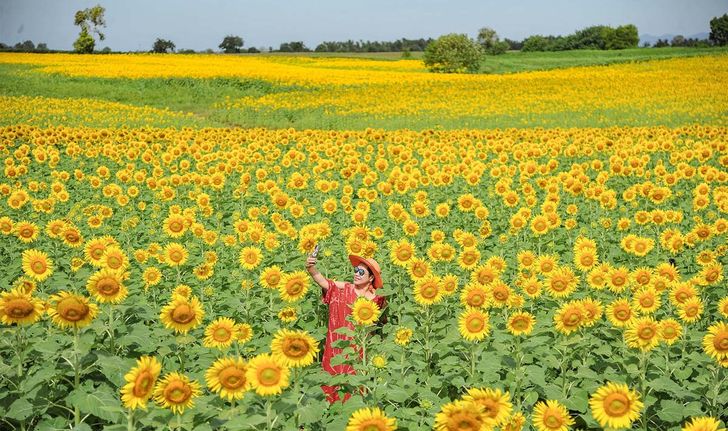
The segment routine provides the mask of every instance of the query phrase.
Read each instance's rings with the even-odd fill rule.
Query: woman
[[[330,362],[333,357],[341,353],[342,349],[332,347],[333,342],[343,339],[348,340],[352,338],[334,332],[343,326],[354,330],[352,323],[346,319],[351,313],[351,308],[355,300],[362,296],[373,301],[379,306],[380,310],[384,310],[386,303],[385,297],[376,295],[375,290],[382,287],[381,271],[378,263],[373,258],[365,258],[354,255],[349,255],[349,259],[354,268],[354,276],[353,283],[331,280],[324,277],[316,268],[317,257],[310,255],[307,260],[306,267],[313,279],[322,289],[322,301],[329,306],[328,329],[322,362],[323,368],[331,374],[355,374],[352,365],[343,364],[331,366]],[[338,387],[325,385],[321,387],[326,394],[327,399],[331,404],[339,399]],[[382,312],[378,325],[386,324],[386,318]],[[342,403],[349,399],[352,394],[346,393]]]

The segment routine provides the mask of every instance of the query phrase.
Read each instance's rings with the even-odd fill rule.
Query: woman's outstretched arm
[[[317,270],[316,266],[317,258],[309,255],[307,259],[306,265],[306,269],[316,283],[325,291],[329,289],[329,283],[327,279]],[[340,288],[343,288],[345,284],[344,282],[334,281],[335,285]]]

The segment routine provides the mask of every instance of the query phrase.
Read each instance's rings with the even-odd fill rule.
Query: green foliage
[[[226,36],[218,47],[226,53],[240,53],[244,43],[242,37],[231,35]]]
[[[639,41],[638,30],[636,26],[630,24],[614,28],[607,26],[592,26],[578,31],[573,34],[565,36],[549,36],[535,35],[524,39],[522,51],[559,51],[585,49],[595,49],[608,50],[634,48],[638,46]]]
[[[714,17],[710,22],[710,32],[709,39],[716,45],[720,46],[724,46],[728,44],[728,14],[724,14],[723,16],[719,17]]]
[[[501,41],[495,30],[485,27],[479,30],[477,41],[482,47],[485,53],[492,55],[500,55],[505,53],[510,47],[510,43],[505,41]]]
[[[94,38],[90,35],[86,29],[83,29],[80,34],[78,38],[73,45],[75,52],[85,54],[89,54],[93,52],[95,46],[95,42]]]
[[[467,72],[474,73],[478,71],[480,66],[480,61],[483,55],[483,50],[481,46],[464,34],[453,34],[443,35],[427,46],[424,57],[424,63],[432,72],[445,73],[463,73]]]
[[[81,29],[78,39],[74,42],[74,51],[78,53],[92,53],[96,43],[90,33],[96,33],[100,40],[104,40],[105,36],[99,29],[106,26],[105,17],[104,18],[105,9],[99,5],[93,7],[77,11],[74,17],[74,25],[79,26]]]
[[[174,52],[175,48],[175,44],[171,40],[167,40],[159,38],[157,38],[154,43],[152,48],[152,52],[157,53],[163,53]]]

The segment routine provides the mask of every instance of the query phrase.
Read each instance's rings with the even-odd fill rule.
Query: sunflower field
[[[440,430],[725,430],[728,413],[728,292],[726,276],[728,245],[728,98],[714,87],[726,86],[726,55],[699,60],[691,59],[603,67],[607,81],[594,85],[592,68],[542,72],[521,81],[520,102],[492,108],[525,120],[542,111],[557,117],[565,105],[604,126],[597,107],[577,98],[579,92],[641,112],[653,125],[595,127],[551,127],[383,129],[232,128],[206,127],[198,115],[107,101],[1,95],[0,154],[4,162],[0,185],[0,408],[0,429],[17,430]],[[307,59],[276,59],[279,69],[243,65],[233,73],[216,59],[209,68],[198,57],[175,59],[164,69],[165,56],[2,56],[0,63],[37,62],[34,74],[92,76],[185,73],[200,79],[246,71],[285,86],[305,75],[361,102],[346,105],[358,115],[374,115],[376,101],[368,101],[366,75],[381,94],[396,92],[391,75],[424,74],[412,60],[364,67],[356,60],[314,60],[321,75],[297,71]],[[330,375],[321,368],[328,317],[321,289],[309,276],[304,263],[316,244],[321,247],[317,267],[327,278],[349,282],[353,277],[347,254],[373,257],[381,264],[387,306],[381,311],[373,301],[358,299],[350,316],[354,330],[340,330],[350,341],[336,342],[344,351],[331,364],[352,364],[356,374]],[[476,114],[484,88],[509,90],[495,78],[434,78],[434,84],[419,76],[410,83],[428,89],[419,108],[459,119]],[[291,92],[224,103],[226,111],[254,104],[256,109],[316,109],[315,100],[333,115],[351,115],[320,94],[324,87],[304,88],[299,80]],[[664,79],[685,63],[713,81],[692,76],[669,89]],[[580,76],[584,84],[544,99],[554,82]],[[329,405],[321,385],[336,385],[352,398]],[[446,100],[454,85],[469,93],[463,105]],[[655,119],[671,114],[686,124],[662,126]],[[631,92],[620,94],[608,86],[622,78]],[[653,83],[654,99],[645,98],[642,78]],[[382,313],[388,317],[383,327],[373,324]]]

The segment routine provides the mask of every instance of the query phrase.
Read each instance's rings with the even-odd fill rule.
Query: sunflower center
[[[97,260],[101,258],[103,254],[104,250],[104,248],[100,247],[95,247],[97,248],[93,248],[90,252],[91,257]]]
[[[616,310],[615,309],[614,315],[618,320],[623,321],[629,320],[631,316],[631,311],[625,308],[621,308]]]
[[[31,265],[31,268],[35,274],[41,274],[45,272],[47,268],[47,266],[45,262],[39,260],[35,260]]]
[[[291,283],[290,283],[286,286],[286,290],[289,295],[294,296],[298,295],[303,290],[303,286],[300,282],[296,281],[295,281]]]
[[[58,302],[57,309],[58,314],[65,320],[73,322],[81,320],[87,316],[89,312],[88,306],[75,297],[67,297]]]
[[[219,327],[214,330],[214,331],[212,335],[215,341],[220,342],[224,342],[229,341],[232,335],[231,331],[227,328],[223,327]]]
[[[360,430],[365,431],[384,431],[387,429],[386,428],[383,423],[382,424],[380,420],[377,419],[373,419],[377,422],[370,422],[365,424],[359,428]]]
[[[251,264],[253,264],[257,262],[257,255],[254,253],[247,253],[245,259],[246,263]]]
[[[469,302],[471,306],[478,307],[484,304],[484,297],[481,292],[477,292],[471,294]]]
[[[178,221],[174,221],[170,223],[169,227],[170,231],[177,233],[182,231],[183,227],[183,224]]]
[[[366,320],[370,319],[373,315],[373,310],[369,307],[363,307],[358,310],[358,316],[360,320]]]
[[[237,389],[243,386],[246,382],[245,378],[244,371],[239,368],[235,366],[229,366],[220,371],[218,377],[221,385],[227,389]]]
[[[110,296],[114,295],[119,292],[120,288],[119,284],[117,283],[115,279],[111,278],[105,278],[100,280],[97,284],[97,289],[99,293],[106,296]]]
[[[174,251],[170,252],[170,260],[174,262],[179,262],[182,260],[183,256],[183,254],[178,250],[172,250]]]
[[[396,254],[398,259],[401,261],[406,261],[410,259],[412,255],[411,251],[409,249],[405,248],[401,248],[399,249],[398,249]]]
[[[29,228],[24,228],[20,230],[20,233],[21,237],[25,238],[29,238],[33,236],[34,230]]]
[[[544,422],[548,428],[553,429],[557,429],[561,427],[563,422],[562,418],[553,413],[549,413],[544,419]]]
[[[437,287],[431,284],[428,284],[422,287],[421,293],[424,298],[431,299],[436,297],[438,292],[438,291]]]
[[[722,332],[717,334],[716,334],[713,340],[714,349],[722,353],[728,352],[728,332]]]
[[[642,328],[638,331],[638,335],[641,339],[646,340],[650,340],[654,337],[655,333],[655,330],[651,327],[647,326]]]
[[[471,332],[478,332],[482,330],[484,328],[485,324],[484,319],[481,318],[483,317],[477,316],[473,316],[468,318],[467,323],[467,329]]]
[[[493,297],[500,301],[504,301],[508,299],[508,292],[504,289],[500,288],[493,290]]]
[[[676,331],[674,328],[670,327],[665,327],[664,329],[663,327],[662,335],[663,337],[668,339],[673,338],[676,336]]]
[[[518,330],[523,330],[528,328],[528,321],[524,318],[519,318],[521,317],[514,319],[512,323],[512,327]]]
[[[563,320],[566,325],[569,326],[574,326],[578,325],[581,319],[581,314],[578,312],[574,310],[569,310],[565,315]]]
[[[625,283],[625,279],[624,277],[620,275],[617,275],[612,278],[612,283],[616,286],[621,286]]]
[[[284,341],[283,346],[283,353],[288,357],[299,358],[305,356],[309,351],[309,347],[305,340],[297,338],[289,338]]]
[[[188,400],[191,394],[191,388],[186,385],[183,382],[175,381],[167,385],[164,391],[164,398],[169,402],[175,404],[179,404],[183,403]]]
[[[5,312],[14,318],[21,318],[26,317],[33,313],[34,307],[32,303],[25,299],[21,298],[9,300],[5,305]]]
[[[475,431],[480,430],[482,425],[480,420],[473,416],[466,413],[457,413],[459,414],[452,415],[449,421],[447,429],[453,430],[466,431]]]
[[[560,292],[564,291],[566,289],[567,285],[563,280],[556,280],[552,283],[552,287],[554,291]]]
[[[110,268],[116,269],[122,266],[122,261],[119,257],[115,255],[111,255],[107,257],[107,263]]]
[[[644,307],[650,307],[654,305],[654,299],[651,297],[647,296],[640,298],[640,304]]]
[[[276,385],[279,381],[281,376],[279,370],[272,368],[264,368],[258,372],[258,377],[260,382],[265,386],[271,386]]]
[[[613,393],[606,396],[603,402],[604,410],[607,415],[611,417],[620,417],[625,415],[629,411],[630,403],[629,399],[625,394],[619,393]]]
[[[70,231],[65,234],[65,237],[68,242],[74,243],[79,241],[79,235],[74,231]]]
[[[194,319],[195,315],[194,311],[190,305],[186,304],[180,304],[173,310],[171,318],[177,323],[185,324],[190,322]]]
[[[135,380],[134,385],[133,392],[136,397],[146,397],[152,389],[153,377],[149,371],[145,370],[139,373]]]

